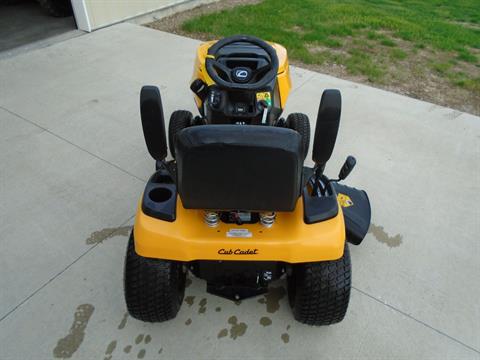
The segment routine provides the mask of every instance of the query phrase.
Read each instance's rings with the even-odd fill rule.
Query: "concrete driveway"
[[[321,358],[480,359],[480,117],[293,67],[294,89],[286,112],[303,111],[314,121],[322,91],[326,88],[339,88],[343,94],[344,107],[339,139],[326,173],[335,176],[348,153],[357,156],[358,164],[347,183],[367,190],[373,205],[372,229],[360,247],[351,246],[354,288],[346,320],[335,326],[316,328],[296,323],[291,314],[281,282],[274,285],[269,295],[236,304],[205,293],[205,283],[194,278],[186,291],[186,300],[176,320],[160,324],[145,324],[127,316],[123,297],[122,276],[125,248],[137,201],[153,168],[144,143],[139,116],[138,98],[141,85],[150,84],[160,86],[167,115],[176,109],[194,110],[194,103],[188,87],[197,41],[134,25],[122,24],[0,61],[0,359],[42,359],[61,358],[84,359],[215,359],[234,358],[317,359]]]

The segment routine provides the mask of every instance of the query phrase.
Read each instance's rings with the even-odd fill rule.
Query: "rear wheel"
[[[133,229],[128,244],[125,263],[124,282],[124,290],[127,307],[129,314],[133,317],[140,320],[150,322],[161,322],[175,318],[183,301],[185,289],[186,271],[181,262],[147,258],[140,256],[135,252],[133,235]]]
[[[286,122],[286,127],[296,131],[301,135],[302,139],[302,146],[304,153],[304,160],[306,157],[308,152],[310,140],[310,124],[308,116],[304,114],[300,113],[292,113],[287,117]]]
[[[188,127],[192,124],[192,120],[193,116],[191,112],[183,110],[179,110],[172,113],[169,124],[168,131],[169,142],[170,152],[173,158],[175,158],[175,152],[174,143],[176,134],[183,129]]]
[[[288,285],[288,295],[295,319],[300,322],[310,325],[328,325],[340,322],[345,316],[348,306],[350,296],[351,282],[351,266],[348,245],[345,244],[344,256],[337,260],[309,263],[293,265],[292,273],[287,277]]]

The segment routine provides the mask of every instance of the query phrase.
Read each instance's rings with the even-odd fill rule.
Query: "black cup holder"
[[[172,196],[173,195],[171,190],[167,188],[163,187],[157,187],[150,190],[149,195],[148,193],[150,199],[154,202],[158,203],[162,203],[168,201]]]
[[[173,181],[172,176],[163,170],[160,170],[153,175],[147,183],[143,196],[142,209],[145,214],[158,219],[171,222],[176,220],[176,209],[177,191],[175,183]]]

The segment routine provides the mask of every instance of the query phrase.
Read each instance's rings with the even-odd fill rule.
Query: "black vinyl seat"
[[[190,209],[264,211],[293,211],[301,193],[303,160],[301,135],[290,129],[267,126],[239,125],[202,125],[187,128],[178,133],[175,140],[175,149],[177,165],[177,188],[184,207]]]

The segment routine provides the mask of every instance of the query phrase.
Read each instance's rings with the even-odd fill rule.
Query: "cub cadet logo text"
[[[228,249],[228,250],[221,248],[218,252],[218,254],[223,255],[254,255],[258,254],[258,249],[243,249],[245,250],[239,249],[234,249],[236,250]]]

